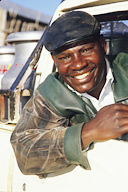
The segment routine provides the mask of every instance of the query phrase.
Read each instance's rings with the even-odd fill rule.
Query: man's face
[[[73,47],[65,50],[57,55],[53,56],[52,56],[58,70],[63,80],[75,90],[80,93],[84,93],[85,92],[89,93],[94,92],[98,89],[101,89],[102,85],[105,81],[105,66],[104,53],[106,49],[106,45],[103,38],[99,41],[91,42]]]

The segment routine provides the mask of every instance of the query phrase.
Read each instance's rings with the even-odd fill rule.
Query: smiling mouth
[[[89,75],[91,71],[87,72],[81,75],[74,76],[74,78],[78,79],[79,80],[83,79]]]

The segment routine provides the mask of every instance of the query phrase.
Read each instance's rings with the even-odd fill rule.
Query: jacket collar
[[[122,53],[120,53],[113,62],[112,65],[112,70],[114,78],[114,83],[113,81],[112,86],[114,97],[116,102],[120,102],[124,100],[128,99],[128,54]]]
[[[46,79],[38,88],[39,93],[43,96],[49,105],[60,115],[65,117],[69,116],[73,116],[76,114],[86,114],[86,122],[93,118],[97,112],[96,110],[88,99],[84,100],[79,96],[75,93],[73,92],[66,86],[65,85],[63,81],[60,77],[58,73],[54,73],[54,74],[49,75]]]

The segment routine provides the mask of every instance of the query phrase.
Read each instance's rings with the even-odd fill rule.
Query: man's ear
[[[54,56],[51,54],[52,59],[54,60]]]
[[[55,59],[53,54],[51,54],[51,56],[53,60],[55,65],[56,65]]]
[[[105,54],[107,53],[107,44],[105,39],[103,35],[100,35],[100,44],[103,49]]]

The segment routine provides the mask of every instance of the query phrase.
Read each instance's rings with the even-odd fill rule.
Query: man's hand
[[[97,142],[104,141],[117,138],[124,134],[124,133],[128,133],[128,105],[120,104],[113,104],[102,108],[97,114],[96,117],[89,122],[84,124],[82,131],[81,137],[82,139],[82,147],[83,149],[93,142]]]

